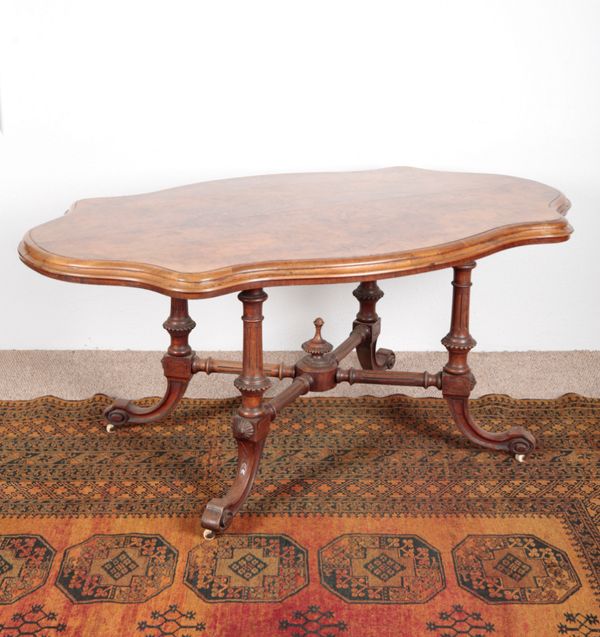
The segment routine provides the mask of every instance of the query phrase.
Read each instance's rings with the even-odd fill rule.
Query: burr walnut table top
[[[572,230],[564,217],[570,203],[560,192],[538,182],[500,175],[442,172],[403,167],[364,171],[267,175],[205,182],[142,195],[78,200],[64,216],[32,229],[19,245],[19,255],[26,264],[44,274],[71,281],[143,287],[181,298],[203,298],[252,287],[368,280],[432,270],[475,259],[516,245],[565,241]]]

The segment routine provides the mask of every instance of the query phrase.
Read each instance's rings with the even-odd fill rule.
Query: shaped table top
[[[18,249],[25,264],[48,276],[79,282],[143,287],[181,298],[203,298],[252,287],[357,281],[384,278],[436,269],[473,260],[516,245],[565,241],[572,230],[564,217],[570,203],[559,191],[537,182],[501,175],[444,172],[405,167],[396,167],[370,171],[280,174],[211,181],[140,195],[79,200],[65,215],[28,231]]]

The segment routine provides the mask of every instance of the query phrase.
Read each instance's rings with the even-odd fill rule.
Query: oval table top
[[[28,231],[19,247],[20,258],[29,266],[46,275],[69,281],[142,287],[180,298],[203,298],[254,287],[355,281],[385,278],[436,269],[478,259],[493,252],[523,244],[565,241],[572,230],[564,216],[571,204],[558,190],[534,181],[501,175],[444,172],[394,166],[380,170],[266,175],[205,182],[147,194],[78,200],[65,215]]]

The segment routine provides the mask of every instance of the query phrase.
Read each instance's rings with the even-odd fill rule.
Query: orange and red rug
[[[50,396],[30,401],[0,402],[0,635],[143,637],[260,636],[535,637],[600,635],[600,494],[598,488],[600,401],[569,394],[558,400],[513,400],[504,396],[488,396],[472,402],[473,413],[482,425],[493,430],[517,424],[527,426],[540,440],[540,449],[523,465],[504,455],[475,448],[455,431],[443,400],[385,397],[304,399],[285,409],[273,425],[252,497],[227,534],[211,542],[203,540],[198,520],[207,501],[227,488],[235,466],[235,446],[230,434],[230,418],[237,400],[185,400],[168,422],[106,434],[101,414],[110,399],[100,395],[84,401],[64,401]]]

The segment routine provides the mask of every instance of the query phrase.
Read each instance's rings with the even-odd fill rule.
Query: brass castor
[[[115,428],[115,425],[111,423],[110,423],[106,425],[106,431],[109,433],[114,432]]]
[[[527,454],[515,454],[515,456],[514,456],[517,461],[517,462],[522,463],[525,461],[526,455]]]
[[[216,538],[216,534],[213,530],[209,529],[204,529],[203,534],[204,539],[208,541],[213,540]]]

